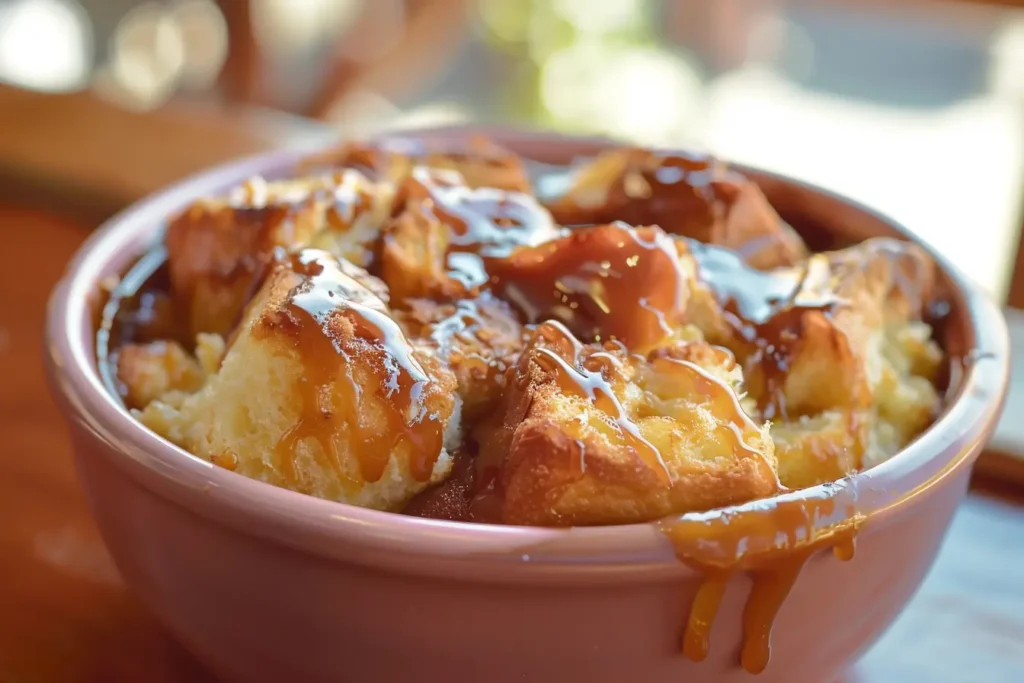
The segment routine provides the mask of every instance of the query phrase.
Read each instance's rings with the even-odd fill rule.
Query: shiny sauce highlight
[[[732,346],[746,347],[744,365],[748,379],[757,374],[763,385],[757,393],[758,407],[766,420],[789,419],[785,397],[785,383],[793,359],[799,351],[809,316],[823,316],[829,322],[843,299],[836,295],[834,273],[825,255],[813,255],[803,266],[769,271],[761,271],[748,266],[735,251],[687,240],[690,252],[698,264],[698,279],[708,286],[722,307]],[[827,322],[840,344],[846,343],[845,334],[832,323]]]
[[[545,371],[552,374],[561,391],[567,394],[586,399],[596,408],[608,416],[617,429],[620,442],[640,458],[666,486],[671,483],[670,473],[658,449],[643,437],[638,427],[630,418],[616,395],[609,379],[618,371],[617,364],[622,362],[610,353],[593,353],[585,358],[581,357],[582,346],[567,329],[555,322],[545,322],[538,329],[537,333],[548,341],[552,347],[537,347],[529,358]],[[581,452],[577,462],[581,471],[586,467],[585,454]]]
[[[431,413],[425,401],[430,378],[413,354],[409,342],[376,296],[343,272],[325,252],[305,250],[289,257],[289,267],[302,281],[289,293],[287,306],[269,324],[286,330],[305,369],[298,387],[301,405],[299,420],[280,439],[275,447],[275,463],[284,477],[295,481],[299,445],[310,440],[319,445],[319,457],[344,480],[347,476],[342,465],[342,451],[355,455],[363,480],[374,482],[382,477],[393,450],[403,443],[408,450],[413,476],[420,481],[428,480],[443,446],[443,424],[437,415]],[[383,414],[386,425],[366,424],[364,412],[368,393],[375,396],[374,404]],[[357,377],[353,372],[355,367],[372,369],[373,378]],[[347,444],[338,428],[343,424],[347,429]]]
[[[622,223],[576,229],[565,236],[536,246],[519,248],[506,257],[484,259],[493,292],[514,304],[531,324],[553,319],[565,324],[572,333],[588,341],[619,340],[632,351],[642,353],[670,339],[685,310],[688,294],[687,282],[674,241],[657,227],[631,227]]]
[[[489,279],[483,259],[507,256],[516,247],[534,245],[550,240],[560,234],[550,216],[531,195],[489,188],[472,188],[465,185],[457,173],[417,166],[404,185],[400,203],[417,202],[417,210],[448,228],[445,262],[449,275],[470,289],[484,285]]]

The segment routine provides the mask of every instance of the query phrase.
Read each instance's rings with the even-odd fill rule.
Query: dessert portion
[[[405,142],[350,145],[305,163],[295,179],[249,181],[221,198],[200,200],[172,221],[165,237],[169,286],[140,292],[168,302],[167,338],[120,338],[111,357],[122,398],[146,426],[199,457],[256,479],[314,496],[384,510],[455,520],[550,526],[630,524],[736,504],[841,478],[891,457],[931,423],[941,405],[935,382],[944,358],[924,317],[934,296],[934,264],[919,247],[892,239],[873,239],[838,251],[812,254],[751,181],[712,157],[614,149],[581,167],[567,192],[544,203],[531,194],[526,162],[489,142],[475,141],[454,149]]]

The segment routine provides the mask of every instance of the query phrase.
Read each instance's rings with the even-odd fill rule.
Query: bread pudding
[[[222,196],[200,199],[171,220],[164,236],[166,264],[134,297],[161,297],[159,334],[135,335],[138,308],[125,299],[107,359],[121,398],[145,426],[202,459],[249,477],[317,497],[382,510],[451,520],[558,527],[638,523],[745,503],[841,479],[892,457],[931,423],[941,405],[937,384],[944,358],[929,325],[935,267],[926,252],[907,242],[879,237],[835,251],[813,253],[749,178],[710,156],[630,148],[614,149],[569,169],[566,189],[554,196],[535,196],[528,162],[490,142],[478,140],[456,149],[403,141],[352,145],[309,159],[288,179],[254,178]]]

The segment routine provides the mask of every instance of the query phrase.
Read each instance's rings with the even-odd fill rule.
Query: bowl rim
[[[152,240],[169,215],[201,196],[222,190],[253,175],[287,172],[311,151],[286,148],[231,161],[193,175],[134,204],[107,221],[83,243],[52,292],[48,307],[45,358],[48,379],[75,436],[82,430],[103,444],[89,450],[103,452],[116,466],[142,486],[193,511],[252,534],[319,555],[418,573],[438,571],[450,576],[470,559],[488,563],[496,572],[490,577],[559,576],[569,565],[629,569],[632,576],[680,571],[670,544],[653,523],[561,529],[491,525],[426,519],[361,508],[316,498],[257,481],[212,465],[150,432],[106,391],[96,367],[92,346],[94,334],[90,304],[103,277],[123,270]],[[1004,403],[1008,385],[1009,344],[1005,321],[997,305],[947,260],[895,221],[854,201],[805,182],[741,165],[735,166],[839,202],[924,247],[950,279],[970,326],[967,336],[974,362],[966,365],[958,391],[938,420],[902,451],[884,463],[843,480],[868,493],[858,506],[868,523],[884,519],[955,472],[970,465],[993,430]],[[481,134],[520,153],[525,144],[572,147],[579,154],[589,154],[616,143],[610,139],[577,137],[548,132],[490,126],[455,126],[396,132],[382,137],[457,139]],[[800,491],[704,513],[688,513],[684,519],[777,505],[781,500],[822,495],[829,483]],[[416,558],[450,560],[437,564],[411,562]]]

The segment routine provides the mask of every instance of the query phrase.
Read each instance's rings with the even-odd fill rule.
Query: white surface
[[[873,105],[807,92],[767,71],[750,67],[715,82],[708,91],[706,107],[694,137],[718,154],[734,160],[760,166],[833,189],[892,216],[941,250],[994,295],[1002,297],[1015,250],[1020,201],[1024,186],[1024,107],[1016,100],[987,95],[936,111],[925,112]]]

